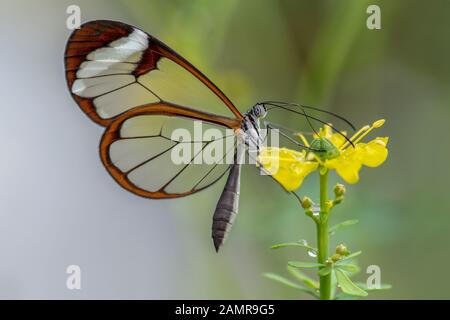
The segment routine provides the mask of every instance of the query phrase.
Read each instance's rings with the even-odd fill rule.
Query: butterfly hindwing
[[[237,142],[235,132],[237,120],[214,116],[196,111],[193,115],[192,110],[168,104],[158,104],[132,110],[125,114],[116,118],[106,130],[102,138],[100,149],[102,162],[114,179],[124,188],[138,195],[151,198],[170,198],[186,196],[206,188],[218,180],[226,173],[233,158]],[[175,130],[182,130],[179,135]]]

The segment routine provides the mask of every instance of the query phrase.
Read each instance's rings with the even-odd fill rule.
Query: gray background
[[[381,267],[382,281],[394,285],[391,291],[374,294],[369,298],[449,298],[450,279],[445,273],[449,263],[450,203],[448,188],[450,177],[449,119],[450,51],[450,0],[390,0],[234,0],[220,1],[198,0],[128,0],[64,1],[0,0],[0,148],[0,298],[54,298],[67,299],[90,298],[293,298],[308,298],[302,294],[262,278],[261,272],[275,272],[286,276],[286,261],[311,259],[299,250],[271,251],[269,245],[304,238],[314,242],[315,230],[296,202],[268,178],[260,177],[254,168],[244,168],[239,215],[230,237],[219,255],[215,253],[210,236],[211,215],[224,181],[199,194],[179,200],[157,201],[137,197],[118,186],[103,168],[98,155],[98,145],[103,129],[92,122],[80,111],[67,90],[63,68],[63,50],[70,32],[65,26],[67,5],[78,4],[82,10],[82,21],[97,19],[119,20],[138,26],[159,38],[182,54],[221,87],[242,112],[259,100],[278,99],[322,106],[350,118],[360,127],[380,118],[387,118],[386,125],[371,136],[389,136],[389,159],[378,169],[361,169],[361,181],[356,185],[347,185],[346,201],[333,212],[332,223],[357,218],[361,223],[332,237],[332,247],[343,241],[353,251],[364,250],[358,261],[364,270],[373,263]],[[369,31],[365,25],[367,5],[375,3],[382,7],[382,31]],[[82,272],[82,290],[66,289],[66,267],[72,264],[80,265]],[[317,177],[311,174],[299,192],[317,199]],[[291,117],[284,117],[286,126],[302,129]],[[363,282],[367,276],[363,271],[356,279]],[[333,173],[331,183],[341,181]]]
[[[73,102],[66,87],[63,69],[63,50],[70,31],[65,28],[66,7],[74,1],[0,1],[0,40],[7,45],[0,50],[4,76],[0,80],[1,104],[3,119],[0,129],[2,152],[0,159],[0,298],[151,298],[214,297],[214,279],[201,279],[208,276],[203,269],[217,267],[225,257],[215,255],[210,238],[210,215],[214,198],[195,213],[206,220],[200,229],[190,218],[190,212],[183,212],[193,199],[154,201],[137,197],[123,190],[113,182],[100,162],[97,149],[103,129],[90,121]],[[83,22],[100,17],[128,21],[125,6],[111,1],[80,1]],[[71,264],[80,265],[82,273],[82,290],[67,290],[65,268]],[[215,197],[218,190],[209,190],[209,197]]]

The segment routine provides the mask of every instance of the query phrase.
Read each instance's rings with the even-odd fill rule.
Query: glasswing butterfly
[[[73,98],[90,119],[106,128],[100,143],[100,156],[104,166],[117,183],[134,194],[153,199],[175,198],[187,196],[209,187],[229,172],[225,187],[219,199],[213,216],[212,235],[217,252],[223,243],[238,212],[239,191],[242,149],[249,147],[249,140],[257,149],[261,141],[259,120],[266,115],[268,108],[281,108],[303,115],[308,119],[321,120],[305,114],[304,108],[315,108],[302,105],[301,112],[291,110],[288,104],[275,101],[255,104],[248,112],[242,114],[219,88],[189,62],[165,44],[138,28],[116,21],[99,20],[85,23],[71,34],[65,49],[65,71],[68,88]],[[223,143],[224,137],[185,141],[171,139],[172,131],[181,127],[193,129],[195,121],[202,121],[203,125],[222,130],[228,129],[233,131],[233,143],[226,147],[223,158],[232,154],[233,164],[219,162],[194,166],[196,153],[188,164],[174,164],[170,157],[172,148],[184,143],[203,150],[217,143]],[[243,135],[248,136],[244,143]]]

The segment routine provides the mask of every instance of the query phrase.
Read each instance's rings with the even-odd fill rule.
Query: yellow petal
[[[354,184],[358,182],[359,180],[359,170],[361,169],[361,165],[362,164],[353,162],[354,163],[350,163],[347,167],[347,165],[337,166],[336,171],[346,182],[350,184]]]
[[[339,148],[344,144],[346,140],[342,135],[337,133],[333,133],[330,137],[329,141],[330,140],[337,148]],[[344,131],[340,132],[345,136],[346,136],[346,132]]]
[[[261,164],[286,190],[291,191],[298,189],[306,176],[318,167],[318,163],[313,161],[307,161],[305,158],[306,152],[300,152],[284,148],[276,148],[272,147],[262,149],[258,158]]]
[[[323,136],[329,139],[330,139],[332,135],[332,131],[331,126],[326,124],[325,126],[324,124],[323,130],[323,134],[324,132]]]
[[[346,182],[350,184],[356,184],[359,180],[359,171],[362,166],[362,164],[359,158],[359,152],[355,149],[349,148],[344,150],[340,156],[334,159],[326,161],[325,166],[330,169],[335,169],[339,176],[341,176]]]
[[[388,150],[386,147],[388,140],[387,136],[382,138],[379,137],[367,143],[360,143],[356,145],[356,149],[359,157],[363,165],[370,167],[377,167],[381,165],[386,159],[388,155]]]

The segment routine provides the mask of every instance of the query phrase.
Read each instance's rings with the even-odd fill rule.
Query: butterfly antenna
[[[318,111],[323,113],[328,114],[343,121],[347,124],[354,130],[356,130],[355,126],[347,119],[344,117],[340,115],[335,113],[318,107],[307,105],[294,103],[290,103],[281,101],[267,101],[261,103],[272,103],[280,105],[288,105],[297,107],[302,108]]]
[[[310,115],[308,115],[304,112],[299,112],[295,110],[289,108],[284,105],[279,105],[275,103],[269,102],[264,103],[267,105],[272,106],[272,108],[268,108],[268,111],[275,108],[279,108],[290,112],[304,116],[308,121],[308,118],[328,126],[335,132],[340,135],[350,144],[354,147],[354,143],[345,135],[339,130],[337,129],[332,125],[322,120]]]
[[[319,136],[317,132],[313,126],[308,115],[307,116],[306,112],[304,108],[301,108],[303,112],[310,127],[316,136]]]

